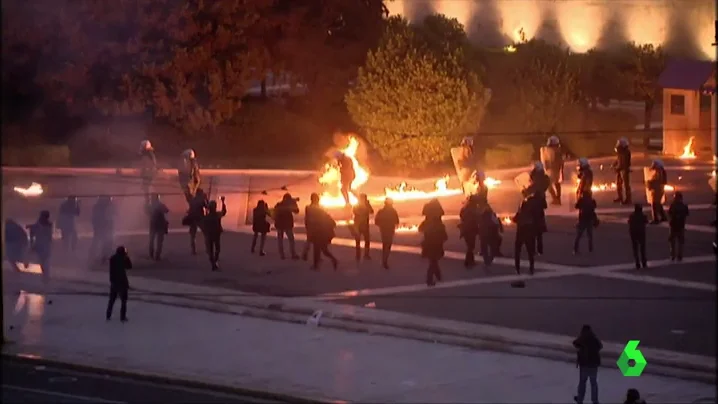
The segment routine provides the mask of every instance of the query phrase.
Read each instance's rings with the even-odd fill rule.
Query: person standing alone
[[[597,372],[601,364],[600,352],[603,347],[602,343],[595,334],[589,325],[583,325],[579,336],[574,340],[573,344],[577,351],[577,366],[579,369],[579,381],[577,394],[573,400],[578,404],[583,404],[586,391],[586,383],[590,380],[591,388],[591,400],[593,404],[598,404],[598,395]]]
[[[120,246],[109,260],[110,270],[110,288],[109,299],[106,314],[106,319],[108,322],[111,318],[115,301],[119,297],[121,301],[120,316],[123,323],[128,321],[127,314],[127,304],[129,287],[129,283],[126,271],[132,268],[132,264],[125,246]]]
[[[387,197],[384,202],[384,206],[375,214],[375,225],[379,228],[382,244],[382,264],[385,270],[389,270],[388,260],[397,227],[399,226],[399,220],[398,213],[393,206],[393,200]]]

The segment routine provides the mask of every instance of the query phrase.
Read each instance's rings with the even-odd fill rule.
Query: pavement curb
[[[103,373],[127,379],[171,386],[178,386],[200,390],[206,390],[261,399],[277,401],[285,403],[308,404],[342,404],[348,402],[339,400],[316,399],[237,387],[190,380],[179,377],[172,377],[149,372],[129,371],[115,368],[103,367],[44,358],[39,358],[24,354],[13,354],[2,352],[2,361],[31,362],[40,366],[44,365],[91,373]]]

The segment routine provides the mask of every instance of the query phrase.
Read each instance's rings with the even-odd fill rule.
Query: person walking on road
[[[75,196],[69,196],[60,206],[59,211],[57,225],[61,232],[61,237],[65,250],[73,252],[76,250],[78,242],[78,237],[76,225],[76,220],[80,215],[80,207],[79,202]]]
[[[648,218],[643,212],[643,208],[641,204],[634,204],[634,212],[629,216],[628,223],[633,255],[635,261],[636,269],[647,268],[646,247],[646,229],[648,222]]]
[[[590,392],[591,396],[591,400],[593,404],[598,404],[598,394],[597,373],[601,363],[600,351],[602,350],[603,344],[595,334],[589,325],[583,325],[579,336],[573,341],[573,345],[577,350],[577,366],[579,369],[579,381],[576,395],[573,400],[578,404],[583,404],[586,391],[586,382],[590,381],[591,388]]]
[[[676,192],[673,200],[669,208],[668,214],[669,220],[669,238],[671,258],[672,261],[682,261],[683,257],[683,250],[685,242],[685,227],[687,219],[689,215],[689,208],[684,202],[682,192]]]
[[[168,234],[169,227],[169,223],[166,216],[169,212],[168,207],[160,200],[160,196],[157,194],[153,194],[151,198],[151,202],[148,207],[149,225],[149,254],[150,258],[156,261],[160,261],[162,253],[165,236]]]
[[[197,233],[203,221],[204,215],[206,214],[208,202],[208,197],[204,192],[202,188],[198,188],[194,196],[189,204],[189,208],[186,216],[182,219],[182,224],[189,227],[190,244],[192,256],[197,254],[196,245],[196,241]]]
[[[588,241],[588,251],[593,253],[593,230],[598,226],[599,222],[597,214],[596,215],[597,204],[595,200],[592,196],[592,192],[589,190],[582,193],[581,199],[578,200],[575,207],[578,211],[578,222],[576,226],[576,233],[573,251],[574,255],[579,254],[579,247],[580,241],[584,233],[586,233]]]
[[[556,136],[551,136],[548,140],[546,146],[541,148],[541,161],[545,168],[550,180],[548,190],[552,198],[551,205],[561,205],[561,183],[563,180],[563,172],[564,168],[563,153],[559,138]]]
[[[50,220],[50,212],[46,210],[42,210],[36,223],[26,226],[29,230],[30,249],[35,253],[38,258],[44,281],[47,282],[50,280],[50,265],[52,248],[53,232],[54,231],[53,224]]]
[[[465,200],[464,205],[460,211],[460,222],[458,226],[460,231],[460,238],[464,240],[466,249],[464,263],[465,269],[471,269],[475,264],[476,243],[479,231],[479,209],[477,198],[472,196]]]
[[[430,203],[434,208],[427,211],[430,213],[419,226],[418,231],[423,233],[422,248],[422,257],[427,258],[429,261],[426,278],[426,282],[429,287],[434,286],[436,282],[442,280],[441,270],[439,264],[439,260],[445,256],[444,245],[448,238],[448,236],[445,225],[442,221],[442,215],[437,214],[444,211],[438,199],[434,199]]]
[[[364,240],[364,249],[363,256],[365,260],[370,260],[370,217],[375,213],[366,194],[360,194],[358,203],[353,208],[354,224],[353,229],[355,240],[356,261],[359,262],[362,256],[361,241]]]
[[[310,196],[310,204],[305,206],[304,222],[306,235],[307,238],[303,248],[302,257],[304,261],[308,261],[310,250],[313,244],[313,238],[315,234],[318,234],[319,228],[319,218],[322,215],[316,209],[322,209],[319,204],[320,198],[317,193],[312,193]]]
[[[663,200],[665,193],[665,187],[667,183],[667,173],[661,160],[655,159],[651,165],[651,178],[648,179],[647,186],[651,199],[651,207],[652,219],[651,224],[658,224],[667,221],[667,217],[663,207]]]
[[[616,171],[617,198],[613,202],[626,205],[630,205],[632,199],[630,182],[631,152],[629,146],[629,142],[626,138],[622,138],[617,141],[615,148],[616,158],[611,167]]]
[[[251,253],[253,254],[256,248],[258,237],[259,239],[259,256],[265,256],[266,254],[264,249],[267,235],[271,227],[269,221],[270,214],[268,204],[263,200],[259,200],[253,211],[253,219],[252,223],[253,237],[251,247]]]
[[[382,245],[382,266],[388,271],[389,267],[388,261],[392,246],[396,230],[400,223],[398,214],[396,210],[393,206],[393,200],[387,197],[384,202],[384,206],[375,214],[375,226],[379,227]]]
[[[495,257],[502,256],[500,252],[501,238],[501,233],[503,233],[503,225],[496,214],[490,206],[491,205],[485,204],[483,210],[480,214],[479,221],[479,233],[480,255],[481,253],[485,265],[488,266],[492,264]]]
[[[328,248],[331,244],[332,240],[335,236],[336,223],[332,217],[318,204],[318,194],[316,200],[316,206],[312,208],[310,221],[307,223],[311,223],[312,234],[311,238],[313,251],[313,261],[312,270],[319,271],[319,266],[321,255],[323,255],[331,260],[334,271],[337,271],[338,265],[338,261]]]
[[[285,236],[289,242],[291,257],[293,260],[300,259],[296,252],[294,232],[294,214],[299,213],[298,198],[293,198],[290,193],[286,193],[280,202],[275,205],[274,210],[274,222],[277,233],[277,237],[280,259],[285,260],[284,245],[283,241]]]
[[[534,195],[527,198],[522,202],[517,212],[513,218],[513,222],[516,223],[516,231],[514,247],[514,260],[516,273],[520,275],[520,266],[521,250],[525,247],[528,256],[529,264],[529,273],[534,274],[534,263],[536,243],[537,224],[537,211],[542,209],[542,198],[538,197]]]
[[[212,271],[219,271],[219,259],[221,248],[221,236],[223,232],[222,219],[227,213],[227,209],[224,195],[220,198],[222,205],[221,211],[217,211],[217,201],[210,201],[208,205],[208,213],[204,219],[203,229],[205,237],[206,249],[211,265]]]
[[[109,259],[110,279],[110,287],[109,298],[106,313],[106,319],[108,322],[111,318],[115,301],[119,297],[121,302],[120,317],[123,323],[128,321],[127,314],[127,308],[128,292],[130,287],[126,271],[132,268],[132,264],[125,246],[119,246],[116,250],[115,254]]]
[[[29,265],[26,259],[27,250],[29,245],[28,236],[24,228],[14,220],[10,219],[6,219],[5,224],[4,250],[6,259],[15,270],[19,270],[19,265],[23,264],[26,269]]]

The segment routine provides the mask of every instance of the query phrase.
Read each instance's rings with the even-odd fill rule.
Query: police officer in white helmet
[[[631,156],[628,139],[624,138],[619,139],[616,144],[615,150],[616,156],[616,160],[611,164],[616,173],[617,197],[614,202],[627,205],[632,203],[630,180]]]
[[[652,161],[650,168],[651,177],[647,179],[646,185],[651,197],[652,224],[657,224],[661,222],[667,221],[667,216],[662,204],[665,193],[665,187],[667,184],[667,173],[662,162],[659,158]]]
[[[552,198],[551,204],[555,205],[561,205],[561,183],[563,180],[563,167],[564,169],[563,153],[561,149],[560,141],[557,136],[550,136],[545,146],[540,149],[541,161],[550,180],[548,190]]]
[[[197,161],[195,151],[191,149],[187,149],[182,154],[182,160],[178,169],[178,178],[179,184],[187,200],[188,204],[192,201],[201,182],[201,178],[199,165]]]
[[[139,155],[140,161],[140,175],[142,179],[142,189],[145,199],[145,205],[149,207],[150,201],[150,193],[152,184],[158,171],[156,158],[153,146],[149,140],[143,140],[140,145]]]

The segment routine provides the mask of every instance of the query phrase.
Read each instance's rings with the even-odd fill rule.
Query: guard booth
[[[663,153],[667,155],[678,156],[682,154],[686,146],[693,137],[693,150],[698,158],[710,159],[710,157],[718,155],[716,141],[716,63],[711,61],[691,60],[675,60],[668,63],[665,69],[659,78],[658,83],[663,90]]]

